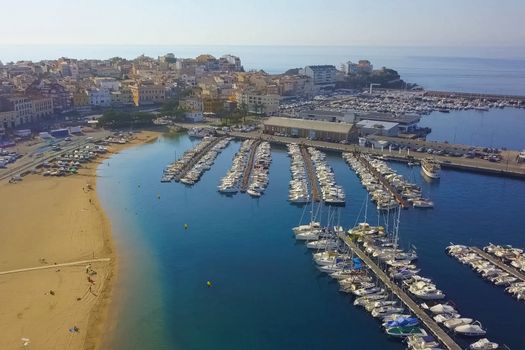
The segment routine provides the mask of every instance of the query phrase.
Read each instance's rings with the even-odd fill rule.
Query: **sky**
[[[74,0],[26,0],[22,2],[13,0],[0,0],[0,45],[72,45],[330,45],[415,46],[525,46],[525,0],[298,0]]]

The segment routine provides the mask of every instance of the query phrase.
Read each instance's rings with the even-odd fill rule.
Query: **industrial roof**
[[[417,115],[412,115],[408,114],[404,115],[394,115],[386,113],[364,113],[357,116],[359,120],[372,120],[390,122],[396,122],[400,124],[413,124],[419,122],[421,118]]]
[[[266,125],[289,128],[303,129],[320,131],[338,133],[343,133],[347,134],[352,130],[353,124],[346,123],[326,122],[325,121],[309,120],[294,118],[270,117],[263,123]]]
[[[389,122],[374,120],[361,120],[355,125],[359,128],[370,128],[368,129],[374,128],[378,128],[378,125],[381,125],[381,128],[385,130],[389,130],[399,125],[399,123]]]

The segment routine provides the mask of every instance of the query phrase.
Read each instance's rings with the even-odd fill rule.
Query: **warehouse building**
[[[360,120],[356,125],[358,132],[359,136],[377,135],[394,137],[398,136],[399,132],[399,124],[394,122],[390,122],[371,120]]]
[[[312,140],[316,140],[332,142],[357,142],[357,130],[353,124],[345,123],[339,123],[291,118],[271,117],[264,122],[264,133],[274,135],[281,136],[307,138]]]

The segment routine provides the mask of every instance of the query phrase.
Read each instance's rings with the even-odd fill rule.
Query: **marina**
[[[485,247],[485,251],[475,247],[469,247],[461,245],[449,245],[446,250],[448,254],[454,257],[462,263],[468,265],[485,279],[498,286],[504,287],[506,292],[512,295],[518,300],[525,300],[525,275],[512,266],[508,265],[499,258],[486,252],[503,251],[508,250],[501,247],[496,248],[492,245]]]
[[[181,181],[186,184],[194,184],[200,177],[205,168],[209,169],[210,165],[220,149],[224,148],[228,144],[231,139],[224,137],[206,137],[193,148],[185,152],[179,159],[167,166],[164,170],[161,182]],[[210,152],[211,150],[212,152],[209,157],[205,158],[205,162],[199,163],[201,159]],[[191,170],[190,176],[191,177],[186,177]],[[196,165],[195,171],[192,171]],[[215,148],[218,143],[219,147]]]
[[[328,205],[345,205],[346,200],[346,196],[343,188],[336,183],[333,171],[326,161],[326,155],[322,152],[313,147],[308,147],[307,151],[309,153],[312,166],[310,166],[310,171],[314,171],[319,185],[320,195],[320,199]]]
[[[304,146],[300,146],[302,157],[303,158],[310,185],[312,201],[317,202],[321,201],[319,183],[316,174],[316,170],[311,158],[311,156],[309,152]]]
[[[271,156],[270,143],[266,142],[259,142],[253,150],[253,157],[248,161],[247,168],[250,169],[248,185],[246,192],[253,197],[260,197],[264,192],[268,184],[269,169],[271,161]]]
[[[287,144],[288,154],[291,159],[291,163],[290,170],[292,178],[289,184],[289,193],[288,200],[292,203],[298,203],[298,204],[311,202],[311,193],[310,189],[312,185],[310,184],[308,175],[307,174],[306,165],[301,151],[301,147],[296,144]]]
[[[268,329],[274,340],[286,324],[299,324],[304,337],[291,345],[278,341],[277,347],[304,348],[311,344],[317,348],[329,344],[336,348],[343,348],[350,336],[363,348],[382,348],[403,349],[404,344],[384,335],[384,327],[370,315],[365,309],[349,307],[348,293],[336,293],[342,287],[326,274],[318,277],[319,271],[310,254],[304,256],[305,246],[290,244],[290,237],[283,233],[296,224],[302,210],[310,211],[310,204],[302,208],[288,204],[283,194],[289,192],[290,170],[290,159],[284,147],[272,147],[272,170],[269,175],[269,186],[259,201],[251,201],[249,196],[237,196],[233,199],[219,194],[212,195],[220,179],[232,165],[232,159],[244,142],[233,141],[218,157],[215,165],[196,187],[170,186],[160,203],[166,198],[171,205],[158,207],[156,197],[148,199],[148,193],[162,187],[151,184],[151,191],[141,193],[133,210],[149,217],[163,216],[159,226],[149,229],[150,235],[144,237],[160,250],[167,239],[174,254],[160,253],[161,262],[167,266],[184,266],[184,270],[178,270],[167,287],[175,297],[167,300],[167,307],[179,317],[185,317],[187,324],[175,332],[180,338],[204,343],[191,329],[196,323],[219,327],[209,335],[214,339],[220,339],[222,332],[228,333],[231,325],[217,325],[210,313],[217,314],[223,309],[217,303],[232,305],[230,299],[234,296],[236,301],[233,315],[235,328],[247,331],[246,319],[253,323],[262,318],[265,325],[257,326],[257,334],[266,330],[270,318],[278,323]],[[503,324],[489,315],[494,312],[519,313],[522,308],[512,311],[521,304],[503,296],[500,291],[485,283],[474,275],[466,279],[459,269],[453,268],[456,263],[441,253],[435,258],[436,246],[444,246],[455,237],[470,237],[463,229],[470,221],[458,219],[453,215],[465,204],[465,200],[478,202],[477,194],[489,195],[502,205],[510,205],[502,197],[501,187],[492,185],[474,187],[470,180],[474,176],[479,176],[490,184],[515,181],[458,172],[447,171],[439,183],[422,183],[422,193],[431,193],[434,200],[440,202],[439,209],[431,213],[433,220],[428,220],[429,211],[402,211],[404,219],[401,224],[403,240],[418,245],[417,253],[420,258],[417,269],[422,268],[438,287],[460,306],[461,318],[480,319],[491,340],[508,343],[513,348],[520,348],[521,340],[509,332],[509,323]],[[161,150],[161,156],[149,168],[140,167],[137,180],[130,183],[130,191],[137,192],[136,181],[141,181],[143,190],[156,165],[173,156],[173,141],[148,145],[142,152],[149,153],[148,149]],[[343,208],[331,207],[330,212],[342,211],[340,226],[353,227],[361,206],[352,204]],[[339,183],[356,198],[366,197],[358,178],[348,174],[337,178]],[[211,245],[220,249],[206,249],[205,257],[219,267],[211,272],[206,264],[195,268],[191,262],[195,253],[203,259],[205,254],[195,251],[194,247],[205,247]],[[328,152],[325,159],[337,175],[348,172],[347,166],[338,154]],[[478,309],[481,299],[467,290],[477,281],[481,282],[480,293],[494,301],[485,308]],[[267,277],[267,269],[260,271],[253,264],[268,264],[269,261],[286,266]],[[333,329],[329,337],[318,337],[319,328],[315,321],[321,318],[327,320],[327,329]],[[192,235],[173,235],[168,228],[182,227],[188,221]],[[487,238],[485,231],[495,229],[501,225],[483,220],[480,224],[488,229],[480,231],[478,240]],[[411,169],[399,163],[392,163],[392,169],[410,179]],[[307,241],[307,245],[334,247],[329,236],[313,241]],[[244,296],[259,293],[265,302],[263,306],[252,305]],[[242,224],[232,228],[229,224],[232,210],[239,213]],[[186,307],[195,293],[204,305],[196,309]],[[274,280],[290,280],[293,286],[289,291],[280,289]],[[492,211],[496,208],[490,202],[479,200],[481,211]],[[230,227],[220,235],[207,233],[211,224],[219,228]],[[263,345],[254,347],[261,350],[276,343],[254,335]],[[177,152],[193,146],[181,135]],[[266,309],[283,314],[283,319],[277,321],[264,313]],[[217,214],[208,220],[198,213],[207,212],[211,207]],[[369,223],[376,220],[375,209],[370,206],[368,216]],[[208,279],[214,283],[211,290],[199,286]],[[397,297],[375,301],[398,301],[393,307],[402,307]],[[507,230],[509,234],[519,231],[517,225],[512,224]],[[180,289],[180,283],[196,287],[186,291]],[[240,347],[247,344],[236,337],[233,344]],[[105,172],[120,166],[121,162],[112,159],[112,167]],[[242,252],[256,241],[258,248]],[[335,333],[343,330],[350,335],[342,337]],[[261,228],[260,221],[268,222],[270,226]],[[239,256],[229,262],[225,255]],[[435,219],[444,224],[439,227],[434,226]],[[209,196],[207,201],[196,200],[202,196]],[[174,209],[179,214],[175,217],[169,215]],[[436,316],[423,309],[430,319]],[[416,315],[405,306],[406,314]],[[450,332],[443,322],[441,328],[446,332]],[[305,213],[305,221],[309,221],[311,215]],[[405,285],[405,294],[413,298]],[[132,161],[133,154],[129,154],[125,159]],[[247,224],[254,229],[246,233]],[[428,334],[433,334],[419,321]],[[515,200],[523,198],[519,191]],[[180,198],[180,202],[173,202],[171,198]],[[466,281],[459,287],[458,279]],[[470,345],[459,344],[463,350]],[[387,268],[385,275],[390,278],[390,272]],[[457,321],[446,323],[452,327]],[[501,220],[510,220],[507,214]],[[452,225],[451,219],[460,221]],[[328,207],[323,207],[324,216]],[[334,218],[333,225],[340,219]]]
[[[399,249],[399,220],[400,210],[394,213],[393,234],[387,237],[383,227],[372,227],[366,221],[357,225],[346,233],[340,225],[331,226],[339,212],[328,210],[328,219],[325,227],[316,219],[321,217],[321,203],[315,211],[313,202],[308,223],[297,226],[291,229],[297,241],[307,241],[306,245],[313,253],[313,259],[319,271],[326,273],[338,282],[341,292],[355,295],[354,305],[363,306],[373,317],[382,319],[386,335],[397,338],[408,338],[409,349],[421,349],[415,343],[436,341],[435,349],[439,342],[445,349],[462,349],[455,339],[458,335],[464,337],[483,337],[487,332],[479,322],[471,318],[461,316],[449,301],[442,304],[445,295],[430,279],[418,275],[420,270],[413,264],[418,257],[415,250],[405,251]],[[479,342],[472,343],[469,348],[474,349],[480,344],[487,342],[498,348],[497,344],[484,338]],[[405,313],[405,306],[411,313]],[[434,337],[429,338],[427,331]]]
[[[398,205],[404,208],[414,207],[421,208],[431,208],[435,205],[430,199],[422,197],[421,188],[405,179],[403,176],[399,175],[392,169],[382,159],[376,159],[367,154],[355,153],[343,153],[343,158],[359,177],[363,185],[371,195],[373,200],[376,202],[378,210],[388,210],[395,209]],[[412,167],[417,164],[411,164]]]
[[[256,149],[260,142],[259,140],[254,140],[250,145],[250,147],[247,154],[247,161],[244,167],[240,188],[241,193],[242,192],[246,192],[248,188],[250,177],[253,167]]]

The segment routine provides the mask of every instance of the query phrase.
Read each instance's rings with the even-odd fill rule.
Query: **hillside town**
[[[281,75],[271,75],[261,71],[245,71],[238,56],[228,55],[217,58],[207,54],[192,58],[176,58],[173,53],[151,59],[143,55],[132,60],[116,57],[105,60],[75,59],[63,58],[38,62],[22,61],[0,64],[0,132],[4,134],[8,130],[34,126],[51,117],[66,115],[87,115],[110,108],[131,110],[160,105],[172,100],[177,100],[186,120],[199,121],[204,117],[230,112],[241,107],[248,113],[268,116],[278,114],[280,103],[290,99],[308,99],[328,91],[333,91],[337,83],[343,83],[347,77],[374,73],[372,64],[365,59],[356,63],[348,62],[341,66],[341,71],[332,65],[307,66],[301,69],[293,69]]]
[[[258,124],[267,125],[279,120],[270,133],[295,136],[304,125],[312,126],[304,136],[312,139],[333,142],[357,142],[357,137],[375,135],[413,139],[424,138],[431,130],[417,126],[421,116],[436,111],[447,113],[452,110],[472,109],[484,111],[490,108],[523,107],[523,97],[451,93],[425,91],[417,85],[404,82],[396,71],[383,67],[377,70],[369,60],[349,61],[337,68],[333,65],[309,65],[302,68],[293,68],[281,74],[269,74],[261,70],[245,70],[239,57],[227,54],[217,58],[206,53],[194,58],[179,58],[172,53],[155,58],[142,55],[132,60],[116,57],[104,60],[62,58],[37,62],[25,61],[0,63],[0,144],[12,144],[13,137],[52,136],[79,132],[81,127],[102,127],[117,129],[181,122],[198,123],[214,120],[216,125],[230,125],[246,121],[247,115]],[[350,124],[353,133],[336,136],[326,130],[344,130]],[[276,117],[289,119],[263,119],[259,117]],[[291,126],[287,131],[282,125]],[[317,121],[308,124],[306,120]]]

